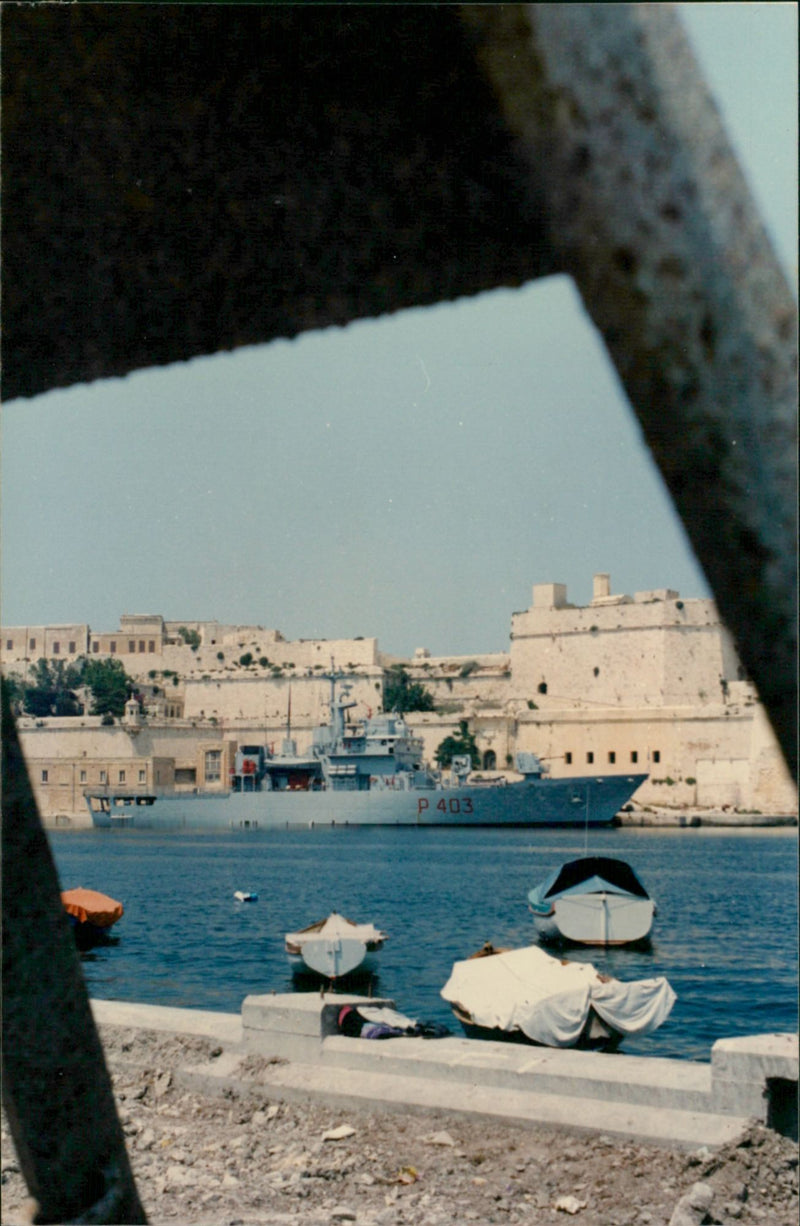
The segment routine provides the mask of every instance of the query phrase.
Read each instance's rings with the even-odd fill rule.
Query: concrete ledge
[[[298,993],[250,995],[245,998],[242,1008],[242,1040],[246,1050],[298,1060],[319,1060],[323,1038],[336,1034],[336,1024],[339,1011],[347,1004],[395,1007],[390,999],[369,998],[364,996],[327,993]]]
[[[719,1040],[713,1045],[711,1056],[712,1094],[716,1109],[734,1114],[745,1114],[766,1123],[769,1111],[769,1083],[776,1080],[794,1085],[795,1100],[797,1095],[799,1056],[798,1036],[786,1034],[770,1034]]]
[[[334,1037],[323,1040],[321,1062],[327,1067],[339,1067],[440,1080],[444,1083],[463,1083],[570,1097],[589,1097],[606,1101],[700,1112],[708,1110],[711,1099],[711,1066],[687,1061],[533,1047],[520,1044],[497,1043],[455,1038],[428,1040],[419,1038],[379,1041]]]
[[[242,1019],[240,1015],[206,1010],[198,1010],[116,1001],[110,1001],[93,999],[90,1003],[96,1025],[130,1026],[135,1028],[205,1036],[216,1039],[230,1046],[240,1046],[242,1039]]]
[[[226,1048],[211,1061],[178,1070],[177,1079],[204,1094],[238,1088],[256,1094],[346,1102],[363,1107],[412,1110],[443,1110],[633,1138],[686,1148],[722,1145],[740,1135],[753,1117],[790,1136],[797,1131],[798,1036],[766,1035],[720,1041],[714,1045],[711,1063],[553,1049],[452,1037],[436,1039],[409,1037],[376,1040],[347,1038],[335,1032],[338,1012],[346,1004],[392,1005],[391,1001],[336,994],[289,993],[247,997],[239,1015],[103,1001],[91,1002],[97,1023],[203,1035],[216,1039]],[[770,1086],[774,1102],[770,1118]]]
[[[648,1143],[691,1150],[704,1146],[713,1149],[736,1139],[746,1127],[748,1120],[734,1116],[608,1101],[595,1097],[540,1093],[476,1083],[460,1083],[394,1073],[336,1068],[318,1064],[266,1061],[261,1069],[248,1068],[247,1059],[234,1056],[223,1065],[219,1060],[181,1070],[176,1077],[182,1085],[203,1093],[221,1093],[235,1087],[253,1094],[297,1100],[316,1100],[357,1109],[452,1112],[461,1115],[475,1115],[531,1127],[546,1124],[579,1134],[595,1132]],[[384,1042],[399,1045],[407,1040],[397,1039]]]

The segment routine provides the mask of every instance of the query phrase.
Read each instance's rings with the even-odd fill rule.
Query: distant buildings
[[[512,614],[509,651],[467,657],[432,657],[421,647],[409,661],[383,655],[375,638],[285,641],[279,630],[205,622],[167,622],[159,616],[123,615],[118,631],[96,633],[87,625],[7,627],[0,632],[3,671],[22,677],[39,658],[75,660],[82,655],[118,658],[140,687],[146,711],[131,703],[122,721],[109,728],[92,716],[19,720],[22,742],[43,816],[56,820],[84,814],[83,790],[103,784],[140,788],[224,788],[237,743],[280,742],[288,722],[301,750],[310,742],[312,725],[326,719],[329,688],[324,676],[332,665],[349,675],[355,718],[382,708],[384,669],[399,663],[434,695],[435,711],[409,715],[432,760],[437,744],[466,718],[475,734],[485,772],[508,770],[517,750],[534,750],[557,776],[647,770],[650,777],[634,798],[640,807],[784,814],[797,812],[796,793],[762,708],[710,599],[685,600],[669,589],[614,596],[608,575],[598,574],[589,606],[572,606],[563,584],[535,584],[530,608]]]

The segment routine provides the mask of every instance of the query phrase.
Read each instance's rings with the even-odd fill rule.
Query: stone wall
[[[409,660],[380,654],[376,638],[286,641],[278,630],[214,622],[166,622],[157,616],[123,615],[118,631],[95,635],[88,626],[20,627],[0,631],[5,670],[22,675],[32,639],[53,659],[83,640],[96,655],[115,655],[142,687],[160,691],[146,698],[148,714],[141,728],[103,728],[93,718],[21,720],[22,742],[44,814],[52,815],[68,804],[81,809],[80,783],[94,786],[102,769],[109,784],[129,769],[149,787],[224,786],[226,779],[206,781],[205,754],[219,750],[229,757],[237,743],[281,744],[288,721],[301,753],[310,746],[313,725],[329,720],[329,666],[346,673],[355,720],[382,709],[384,670],[399,662],[432,693],[436,710],[408,717],[432,763],[438,744],[467,719],[486,771],[511,771],[517,750],[536,752],[554,776],[631,772],[650,776],[634,797],[640,807],[735,811],[778,815],[797,814],[797,795],[757,695],[743,674],[732,642],[711,599],[683,599],[671,588],[614,595],[607,575],[595,575],[591,604],[571,606],[565,584],[535,584],[530,608],[512,614],[510,651],[433,658],[423,647]]]

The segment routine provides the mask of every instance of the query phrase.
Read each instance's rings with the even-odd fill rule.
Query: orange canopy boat
[[[64,909],[75,930],[76,936],[81,943],[96,943],[108,938],[109,929],[124,915],[124,908],[121,903],[99,892],[83,888],[77,888],[62,892],[61,896]]]

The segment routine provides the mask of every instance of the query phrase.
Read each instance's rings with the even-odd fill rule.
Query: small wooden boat
[[[388,936],[370,923],[356,923],[333,911],[329,916],[298,931],[287,933],[285,937],[285,951],[294,974],[312,974],[329,981],[350,977],[369,975],[376,969],[376,957]]]
[[[234,900],[241,902],[253,902],[258,900],[258,893],[238,890],[234,892]]]
[[[541,940],[604,947],[643,943],[650,937],[656,907],[635,871],[624,861],[608,857],[583,857],[566,863],[527,894],[536,932]]]
[[[497,949],[489,944],[467,959],[455,963],[440,996],[447,1001],[468,1037],[527,1043],[552,1047],[614,1051],[626,1035],[646,1035],[661,1025],[668,1016],[677,997],[665,978],[623,982],[598,972],[592,964],[561,960],[534,946],[513,950]]]
[[[61,896],[63,908],[72,927],[78,947],[85,949],[99,944],[108,943],[111,939],[111,929],[124,913],[124,907],[121,903],[99,892],[83,888],[76,888],[62,892]]]

